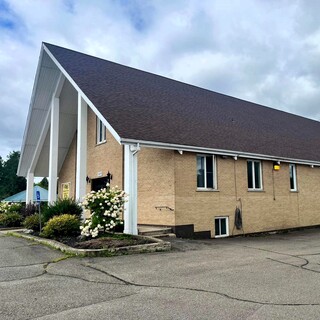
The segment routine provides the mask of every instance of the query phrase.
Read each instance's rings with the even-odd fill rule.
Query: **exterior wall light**
[[[280,164],[276,163],[273,163],[273,170],[275,171],[279,171],[280,169]]]

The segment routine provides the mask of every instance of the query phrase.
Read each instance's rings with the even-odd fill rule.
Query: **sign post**
[[[41,223],[41,203],[40,192],[38,189],[36,192],[36,197],[39,208],[39,219],[40,231],[40,233],[42,228]]]

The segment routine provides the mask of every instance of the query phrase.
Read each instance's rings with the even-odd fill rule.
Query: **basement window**
[[[224,237],[230,236],[229,235],[229,224],[228,217],[215,217],[215,238]]]
[[[248,189],[251,190],[262,190],[262,174],[261,161],[255,160],[248,160],[247,163],[247,171],[248,185]]]
[[[289,168],[290,182],[290,191],[297,191],[297,183],[296,172],[296,168],[295,164],[289,164]]]
[[[96,143],[99,144],[106,142],[106,128],[105,126],[99,118],[97,116],[96,121],[96,134],[97,132],[96,139]]]
[[[215,159],[213,155],[197,155],[197,188],[201,190],[202,189],[214,189],[216,188],[215,177]]]

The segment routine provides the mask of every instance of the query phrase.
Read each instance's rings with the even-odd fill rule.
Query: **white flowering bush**
[[[85,196],[81,206],[86,210],[90,210],[90,217],[86,219],[84,224],[80,227],[82,236],[95,238],[100,234],[107,232],[114,231],[116,226],[122,223],[120,216],[123,212],[124,204],[126,200],[126,193],[116,186],[111,188],[108,183],[106,187],[96,192],[92,191]]]
[[[11,207],[15,204],[10,204],[9,202],[1,201],[0,204],[0,214],[4,214],[3,213],[5,214],[9,212],[10,212]]]

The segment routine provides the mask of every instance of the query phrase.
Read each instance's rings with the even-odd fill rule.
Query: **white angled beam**
[[[48,203],[56,202],[57,194],[58,160],[58,151],[59,129],[59,98],[53,97],[52,101],[51,112],[50,140],[49,166],[49,174]]]
[[[136,235],[138,234],[137,221],[137,153],[140,149],[139,146],[135,146],[125,145],[124,150],[124,188],[127,195],[128,193],[128,202],[125,203],[124,220],[124,233]]]
[[[30,168],[31,171],[34,172],[36,166],[39,159],[40,154],[44,144],[45,139],[47,135],[49,129],[51,117],[51,111],[52,103],[48,108],[48,112],[41,131],[40,137],[39,137],[37,145],[35,149],[31,163]],[[63,85],[65,81],[65,76],[61,73],[60,73],[53,95],[54,98],[59,98]]]
[[[87,154],[87,104],[78,92],[78,106],[77,129],[77,152],[76,175],[76,199],[82,202],[82,198],[86,195],[86,188]]]
[[[34,179],[34,173],[29,171],[26,178],[27,182],[26,195],[26,204],[31,203],[33,203],[33,197]]]

